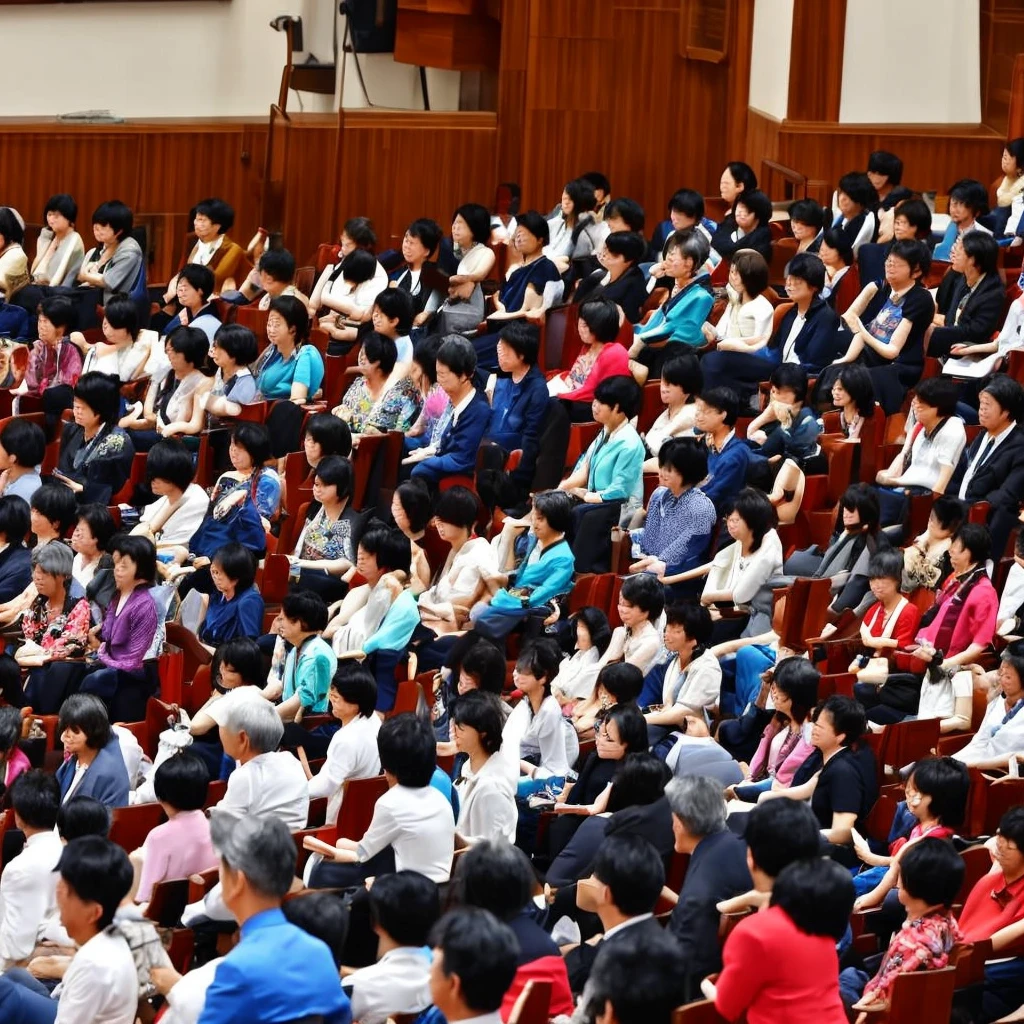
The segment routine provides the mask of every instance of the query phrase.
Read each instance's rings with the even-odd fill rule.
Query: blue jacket
[[[577,468],[585,463],[588,467],[587,490],[598,493],[602,501],[615,501],[642,500],[643,490],[642,469],[645,452],[642,442],[632,425],[627,422],[617,429],[613,437],[604,431],[600,432],[577,463]]]
[[[75,790],[74,796],[90,796],[112,809],[127,806],[129,801],[129,779],[116,735],[98,753]],[[72,757],[63,763],[56,773],[62,801],[71,787],[78,761],[77,757]]]
[[[521,448],[523,455],[519,466],[511,475],[515,481],[528,484],[532,479],[539,447],[540,430],[546,414],[548,399],[547,383],[539,367],[534,365],[517,385],[510,377],[499,377],[495,385],[490,416],[484,437],[510,451]]]
[[[822,299],[815,297],[808,309],[804,323],[795,340],[795,351],[801,365],[809,372],[817,372],[831,363],[837,354],[836,332],[839,327],[839,318],[833,309]],[[781,360],[791,330],[798,314],[795,304],[783,317],[768,346],[770,354],[775,361]]]
[[[0,602],[6,602],[21,594],[31,581],[32,575],[31,552],[21,541],[12,542],[0,555]]]
[[[538,607],[570,589],[575,566],[574,555],[566,539],[555,541],[542,551],[536,561],[529,561],[537,543],[536,536],[530,533],[526,555],[510,583],[512,587],[533,587],[525,605],[521,599],[510,594],[507,589],[499,590],[492,599],[490,607],[498,610],[509,611],[530,607]]]
[[[665,341],[687,344],[696,347],[703,346],[706,342],[701,329],[713,306],[713,297],[708,289],[710,278],[708,274],[701,273],[681,291],[667,300],[652,316],[647,324],[634,327],[634,337],[647,343]]]
[[[746,441],[732,436],[719,453],[708,448],[708,476],[700,488],[714,503],[719,515],[724,515],[729,506],[744,486],[751,450]]]
[[[226,641],[242,637],[256,638],[263,635],[264,602],[259,590],[253,585],[235,596],[234,600],[228,601],[218,592],[211,596],[206,616],[200,631],[200,640],[212,646],[218,646]]]
[[[475,472],[477,453],[491,414],[490,407],[486,398],[481,392],[476,391],[469,405],[460,415],[457,422],[453,420],[442,435],[436,454],[415,465],[411,474],[435,485],[442,477],[459,474],[471,475]]]

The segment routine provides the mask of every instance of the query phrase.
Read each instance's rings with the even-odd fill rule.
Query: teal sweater
[[[645,343],[666,341],[700,347],[707,343],[701,329],[713,306],[713,297],[706,287],[709,278],[706,273],[701,273],[680,292],[670,298],[657,309],[648,322],[634,327],[634,338]]]
[[[513,587],[534,587],[525,607],[538,607],[570,589],[575,566],[573,553],[565,538],[554,542],[541,551],[537,546],[536,538],[531,532],[526,556],[510,582]],[[490,603],[490,607],[503,610],[514,610],[524,608],[522,600],[510,594],[506,588],[497,592]]]
[[[587,490],[599,494],[602,501],[642,501],[643,491],[643,481],[642,470],[645,453],[643,443],[633,426],[626,421],[611,437],[604,430],[597,436],[577,463],[576,470],[586,464],[588,468]]]

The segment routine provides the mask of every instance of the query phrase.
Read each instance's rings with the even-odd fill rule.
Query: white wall
[[[47,117],[89,109],[105,109],[123,118],[168,117],[266,116],[271,103],[276,102],[285,55],[284,34],[269,29],[270,20],[283,13],[303,16],[306,48],[326,63],[333,59],[331,12],[338,6],[331,0],[169,0],[158,3],[110,3],[21,5],[0,7],[0,37],[5,41],[4,79],[26,85],[7,90],[0,115]],[[414,67],[396,64],[389,55],[365,55],[360,58],[373,105],[422,109],[418,72]],[[428,84],[434,109],[458,109],[459,73],[429,70]],[[365,106],[350,54],[346,65],[345,105]],[[302,107],[309,112],[336,109],[332,96],[301,95]],[[295,93],[289,99],[289,111],[301,109]]]
[[[781,120],[787,116],[792,27],[794,10],[794,0],[756,0],[753,28],[749,96],[749,105],[765,114]],[[832,0],[819,0],[826,3]]]
[[[981,117],[979,54],[979,0],[848,0],[846,20],[840,123],[978,123]]]

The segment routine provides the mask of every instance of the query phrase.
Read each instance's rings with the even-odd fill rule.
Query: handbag
[[[266,534],[258,511],[253,502],[247,499],[233,507],[224,518],[219,519],[212,515],[206,517],[189,541],[188,550],[194,555],[212,559],[217,550],[229,543],[236,542],[263,558],[266,551]]]

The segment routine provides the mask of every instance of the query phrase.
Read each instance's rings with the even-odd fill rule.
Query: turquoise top
[[[330,645],[318,635],[301,644],[301,656],[296,667],[296,647],[289,651],[285,661],[284,676],[283,701],[298,693],[303,708],[309,713],[325,713],[328,709],[328,690],[337,667],[337,659]]]
[[[260,395],[267,400],[290,398],[293,383],[305,384],[307,388],[307,398],[311,400],[316,392],[321,388],[325,373],[323,360],[318,350],[312,344],[305,344],[294,351],[288,359],[284,360],[276,346],[271,345],[257,365],[256,377]]]

